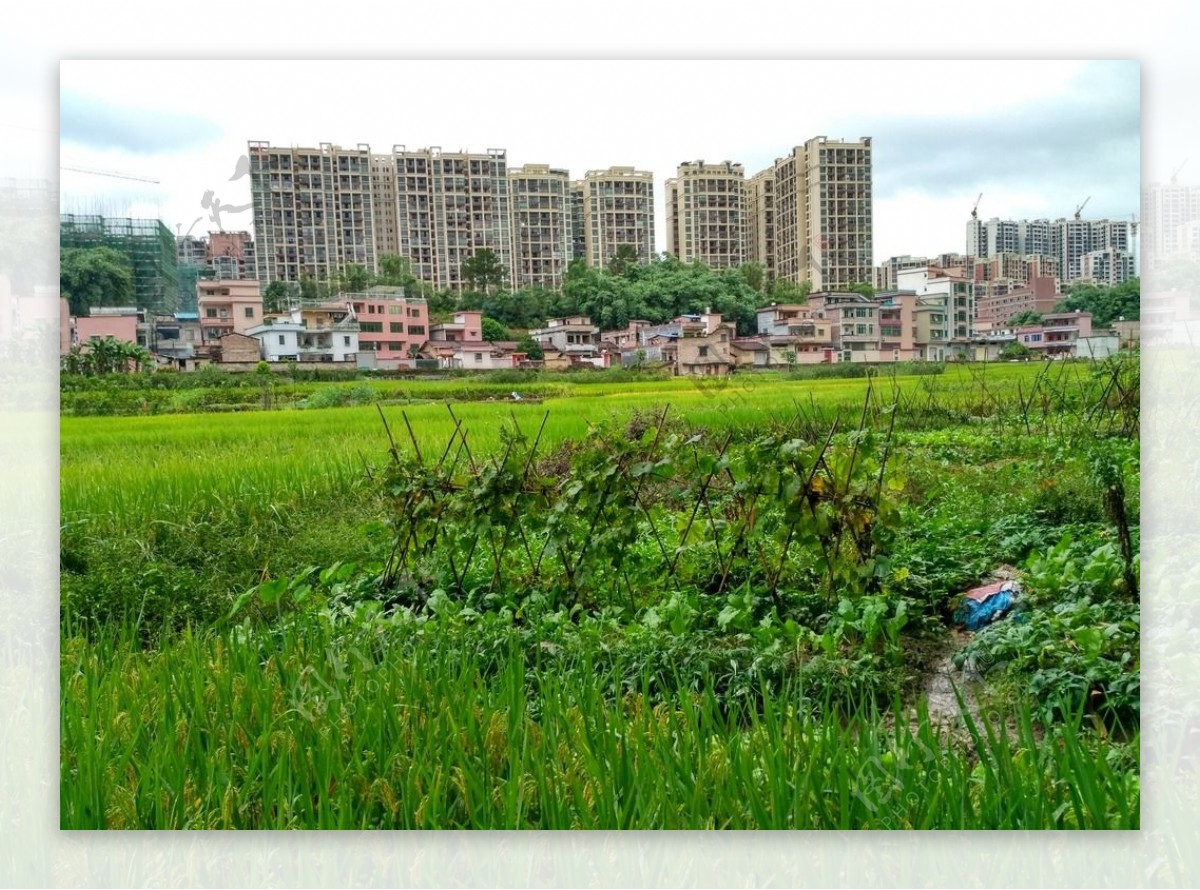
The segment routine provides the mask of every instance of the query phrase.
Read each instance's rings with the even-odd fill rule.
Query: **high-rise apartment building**
[[[896,290],[899,271],[911,269],[924,269],[931,265],[931,261],[925,257],[916,257],[909,255],[891,257],[878,267],[875,275],[874,286],[877,291],[884,292],[890,292]]]
[[[606,268],[621,245],[634,247],[639,262],[646,263],[654,256],[654,198],[653,173],[628,166],[615,166],[605,170],[587,171],[583,181],[584,228],[585,259],[590,267]]]
[[[1189,253],[1188,234],[1190,230],[1187,224],[1200,219],[1200,185],[1178,185],[1173,180],[1168,183],[1151,183],[1142,192],[1142,244],[1143,256],[1152,263],[1156,263],[1170,256]]]
[[[571,213],[571,183],[567,170],[529,164],[508,171],[510,226],[512,241],[512,279],[515,287],[539,286],[549,289],[560,289],[568,264],[572,258],[573,219]]]
[[[707,164],[703,160],[679,164],[677,176],[666,183],[667,237],[667,251],[686,263],[698,261],[714,268],[726,268],[740,266],[746,259],[746,183],[743,165],[730,162]]]
[[[326,281],[352,263],[376,271],[369,146],[362,144],[351,150],[323,142],[317,148],[273,147],[267,142],[249,142],[250,173],[256,244],[256,277],[265,286],[277,280],[298,281],[303,276]]]
[[[1087,253],[1110,248],[1131,253],[1132,232],[1131,223],[1106,220],[1059,219],[1052,222],[1046,219],[1030,220],[969,220],[966,224],[966,249],[969,256],[984,260],[1007,254],[1026,259],[1035,256],[1050,257],[1057,261],[1063,280],[1070,282],[1082,278],[1081,259]]]
[[[776,251],[775,241],[774,170],[769,168],[751,177],[746,185],[746,260],[761,265],[764,271],[764,281],[769,282],[774,280],[776,273],[775,265]]]
[[[376,254],[377,258],[386,255],[401,255],[398,232],[397,207],[396,166],[393,156],[389,154],[372,154],[370,158],[370,184],[372,196],[372,208],[375,215],[374,226]]]
[[[808,140],[774,165],[776,276],[799,284],[809,280],[814,290],[833,290],[873,280],[872,187],[871,140],[868,136],[855,141],[830,140],[823,136]]]
[[[1113,247],[1103,247],[1084,254],[1080,259],[1080,276],[1081,280],[1109,287],[1114,286],[1134,277],[1134,256],[1127,251]]]
[[[967,237],[966,252],[969,257],[986,258],[1002,253],[1021,253],[1021,224],[1013,220],[1002,220],[995,218],[985,221],[972,218],[967,224]]]
[[[1018,220],[1018,242],[1019,248],[1017,252],[1026,257],[1035,256],[1056,256],[1055,246],[1054,224],[1046,219]]]
[[[1084,278],[1082,260],[1086,254],[1111,248],[1124,253],[1130,253],[1131,237],[1131,223],[1105,220],[1093,221],[1069,219],[1061,219],[1055,222],[1058,232],[1055,245],[1058,249],[1058,256],[1065,281],[1072,282]]]
[[[571,246],[571,260],[587,260],[586,247],[586,228],[584,194],[584,187],[582,179],[570,183]]]
[[[512,278],[512,266],[506,150],[490,148],[486,153],[444,152],[438,146],[412,151],[397,145],[392,152],[395,171],[397,236],[399,253],[411,261],[413,275],[437,288],[462,291],[461,265],[481,249],[491,250]]]

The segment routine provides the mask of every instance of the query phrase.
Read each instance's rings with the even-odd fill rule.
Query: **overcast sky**
[[[159,217],[173,230],[202,233],[214,227],[200,201],[210,189],[226,208],[250,204],[249,177],[230,180],[249,139],[302,147],[324,142],[388,152],[394,144],[460,150],[507,149],[510,167],[535,162],[567,168],[575,179],[590,169],[626,164],[654,171],[658,251],[665,250],[663,185],[683,160],[739,161],[751,175],[810,137],[873,138],[875,262],[900,254],[928,255],[965,249],[965,224],[980,192],[980,218],[1066,217],[1089,198],[1084,217],[1126,219],[1139,210],[1139,65],[1135,62],[577,61],[257,62],[227,61],[63,61],[60,71],[60,164],[158,179],[158,185],[61,170],[61,200],[64,211]],[[251,211],[221,215],[225,229],[252,229]]]

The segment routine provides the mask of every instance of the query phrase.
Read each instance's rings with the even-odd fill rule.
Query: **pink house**
[[[454,313],[454,322],[435,324],[431,326],[429,339],[437,341],[454,342],[477,342],[482,340],[482,312],[471,310]]]
[[[198,307],[204,344],[215,344],[223,337],[231,333],[245,334],[249,329],[263,323],[263,306],[259,282],[253,279],[198,280]]]
[[[74,319],[70,315],[69,302],[63,297],[59,302],[60,346],[60,356],[66,355],[75,341]]]
[[[111,336],[120,341],[138,344],[138,313],[135,308],[106,310],[94,309],[91,316],[75,318],[75,342],[85,345],[92,339],[102,339]]]
[[[341,294],[337,299],[345,302],[360,326],[358,350],[363,353],[375,353],[378,367],[408,366],[413,356],[429,338],[428,306],[425,300],[409,298],[385,292],[360,294]]]
[[[1092,317],[1090,313],[1074,312],[1048,314],[1043,317],[1043,323],[1039,325],[1024,326],[1017,328],[1016,335],[1018,342],[1027,347],[1046,355],[1075,355],[1077,342],[1081,338],[1092,337]]]

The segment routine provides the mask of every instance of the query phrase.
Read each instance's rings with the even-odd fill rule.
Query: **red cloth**
[[[963,595],[967,598],[981,603],[991,596],[1001,591],[1009,581],[999,581],[994,583],[971,589]]]

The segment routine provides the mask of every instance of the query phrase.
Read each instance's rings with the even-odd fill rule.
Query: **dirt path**
[[[979,716],[979,705],[973,690],[981,683],[979,675],[966,664],[962,671],[954,665],[954,655],[969,641],[969,634],[954,628],[948,635],[946,652],[935,664],[923,683],[923,692],[926,697],[930,721],[934,726],[956,734],[965,733],[965,727],[958,698],[955,692],[956,686],[972,719],[977,720]],[[915,708],[913,715],[915,721]]]

